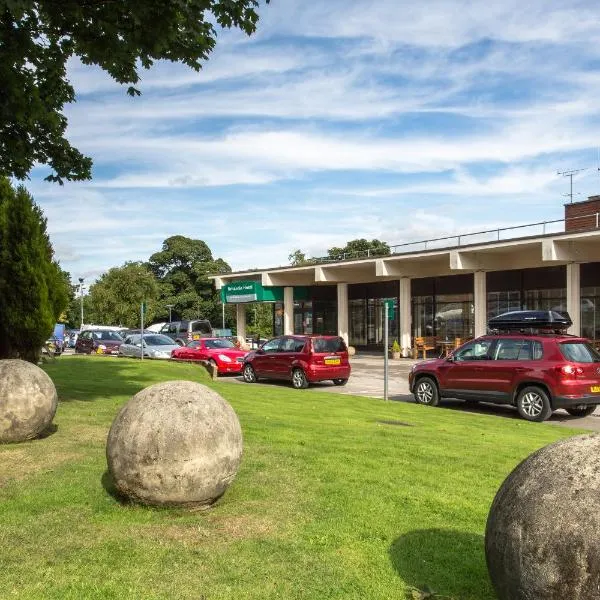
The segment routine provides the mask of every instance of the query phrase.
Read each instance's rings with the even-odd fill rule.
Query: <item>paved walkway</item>
[[[384,398],[383,356],[368,354],[358,354],[352,358],[352,374],[346,386],[341,387],[335,386],[330,382],[325,382],[311,385],[309,390]],[[411,359],[389,360],[388,396],[390,400],[399,401],[414,402],[413,396],[409,393],[408,384],[408,374],[413,364],[419,362]],[[500,418],[520,418],[514,408],[509,406],[488,404],[468,405],[458,400],[446,400],[441,405],[442,409],[458,410],[498,416]],[[562,410],[556,411],[546,423],[555,425],[600,431],[600,408],[590,416],[583,418],[572,417]],[[234,383],[243,383],[241,377],[220,377],[219,380]]]

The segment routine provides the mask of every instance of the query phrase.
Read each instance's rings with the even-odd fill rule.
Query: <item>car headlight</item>
[[[102,350],[106,350],[106,346],[102,344],[100,344],[99,346],[98,344],[98,349]]]
[[[226,355],[222,354],[219,354],[218,357],[221,361],[228,363],[228,362],[232,362],[232,359]]]

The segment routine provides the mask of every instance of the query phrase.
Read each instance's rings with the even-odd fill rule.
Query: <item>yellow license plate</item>
[[[594,393],[600,393],[600,386],[591,386],[591,392]]]
[[[329,359],[325,359],[324,362],[327,365],[339,365],[340,363],[340,359],[338,358],[327,358]]]
[[[193,335],[192,338],[194,340],[198,340],[200,339],[200,335]]]

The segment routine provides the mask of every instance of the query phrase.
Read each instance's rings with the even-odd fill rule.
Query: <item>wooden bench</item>
[[[428,336],[424,337],[415,337],[414,340],[413,355],[413,359],[419,359],[419,353],[422,352],[423,358],[426,358],[427,351],[436,349],[436,338],[432,336]]]

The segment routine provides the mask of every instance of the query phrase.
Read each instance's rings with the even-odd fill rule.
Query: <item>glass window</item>
[[[294,333],[299,334],[310,334],[313,332],[312,313],[312,301],[294,301]]]
[[[150,346],[171,345],[175,345],[172,339],[166,336],[162,335],[144,335],[144,343]]]
[[[301,352],[303,349],[305,344],[305,340],[289,337],[285,337],[287,338],[283,338],[282,343],[280,349],[281,352]]]
[[[191,341],[185,345],[188,347],[191,348],[198,348],[201,346],[201,342],[197,340],[193,340],[195,341]]]
[[[207,321],[199,320],[201,321],[193,321],[191,328],[192,332],[198,332],[209,335],[212,333],[210,323]]]
[[[367,344],[366,327],[366,299],[355,299],[353,300],[349,300],[349,340],[351,345],[358,346],[364,346]]]
[[[542,346],[540,342],[531,340],[505,339],[500,339],[497,344],[494,353],[494,360],[538,360],[542,358]]]
[[[561,352],[566,359],[575,362],[587,363],[600,362],[600,355],[590,344],[583,342],[566,342],[558,344]]]
[[[436,296],[435,305],[434,335],[440,338],[445,338],[448,340],[452,340],[456,338],[466,338],[473,337],[474,333],[474,307],[473,294],[443,295]]]
[[[283,315],[284,311],[283,308],[283,304],[279,302],[274,304],[273,331],[275,335],[283,335]]]
[[[261,348],[264,352],[269,352],[273,353],[274,352],[278,352],[280,347],[281,342],[281,338],[276,338],[265,343]]]
[[[581,289],[581,335],[592,340],[600,340],[600,286],[592,286],[590,287],[585,287]]]
[[[566,311],[566,288],[561,289],[547,289],[525,290],[524,295],[523,310],[552,310],[560,313]]]
[[[483,340],[478,340],[469,343],[463,346],[453,355],[454,359],[459,362],[477,360],[490,360],[490,351],[493,341],[485,339]]]
[[[235,344],[231,341],[226,339],[216,339],[214,340],[205,340],[205,347],[209,349],[217,349],[236,348]]]
[[[176,334],[178,331],[179,322],[173,322],[169,324],[168,329],[168,333],[172,334]]]
[[[413,337],[426,337],[434,335],[434,300],[433,296],[417,296],[412,298],[412,317]]]
[[[321,353],[342,352],[346,350],[346,346],[342,337],[336,337],[334,338],[313,338],[312,343],[313,347],[313,351],[317,353]]]
[[[116,332],[112,331],[103,331],[98,333],[100,334],[96,337],[99,339],[107,341],[107,340],[114,341],[122,341],[122,339],[120,335]]]
[[[521,293],[517,290],[508,291],[490,292],[487,295],[487,314],[488,320],[501,314],[513,311],[521,310]]]

